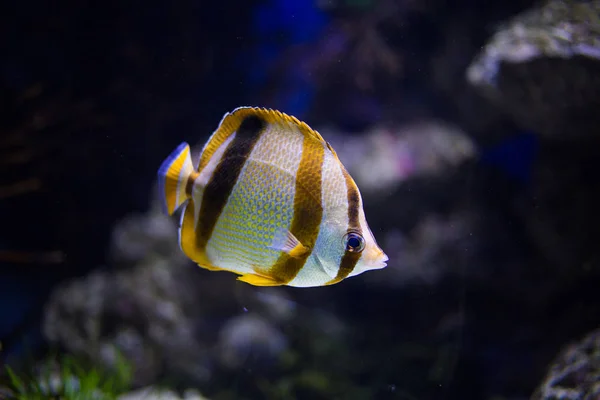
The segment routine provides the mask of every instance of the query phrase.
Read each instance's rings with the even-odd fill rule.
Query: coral
[[[194,338],[195,333],[194,310],[198,309],[195,304],[194,275],[197,271],[181,253],[177,244],[174,222],[161,215],[155,203],[155,208],[145,217],[135,216],[124,219],[121,225],[115,229],[113,252],[114,259],[135,265],[114,273],[99,270],[80,280],[67,283],[57,288],[48,303],[44,326],[44,333],[48,339],[61,344],[74,353],[86,355],[110,365],[114,360],[113,343],[135,364],[134,382],[140,385],[152,383],[160,373],[163,363],[176,370],[180,367],[198,380],[208,379],[207,367],[203,365],[206,349],[198,346]]]
[[[531,400],[595,400],[600,398],[600,329],[590,333],[578,342],[570,344],[563,349],[554,361],[542,383],[531,398]]]
[[[184,262],[184,256],[178,246],[173,246],[173,238],[177,236],[177,228],[173,223],[172,219],[155,211],[151,217],[140,213],[128,215],[115,227],[111,236],[111,245],[110,252],[112,261],[117,264],[129,264],[159,258],[173,260],[178,263]]]
[[[474,143],[460,128],[448,122],[434,119],[418,119],[410,123],[374,126],[359,136],[350,136],[338,129],[326,126],[318,129],[334,147],[338,155],[361,189],[369,220],[381,230],[376,236],[398,268],[387,268],[374,274],[366,274],[361,278],[372,284],[387,286],[401,286],[416,282],[434,284],[448,272],[454,272],[447,261],[448,257],[460,257],[465,263],[470,255],[456,249],[473,241],[472,235],[477,229],[474,222],[475,213],[458,206],[448,215],[436,215],[431,204],[439,201],[442,183],[452,181],[453,176],[461,173],[461,168],[471,162],[479,155]],[[415,217],[415,223],[408,225],[399,221],[407,215]],[[448,184],[448,195],[453,197],[452,184]],[[403,210],[389,213],[382,210]],[[405,190],[411,191],[410,197],[406,195]]]
[[[252,315],[242,315],[229,319],[225,325],[220,329],[218,342],[219,352],[219,361],[228,368],[237,369],[241,367],[252,354],[256,354],[260,358],[262,358],[261,362],[267,362],[277,360],[283,351],[287,349],[287,339],[281,331],[275,328],[271,322],[258,316]]]
[[[342,132],[327,127],[319,130],[333,146],[344,164],[365,194],[377,195],[396,188],[410,178],[432,176],[455,169],[478,154],[473,141],[461,129],[447,122],[432,119],[417,121],[396,126],[374,126],[358,137],[350,137]]]

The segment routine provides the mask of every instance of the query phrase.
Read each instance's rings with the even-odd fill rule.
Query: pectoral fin
[[[285,229],[280,231],[279,233],[274,236],[273,242],[270,248],[283,252],[294,258],[298,258],[305,254],[309,251],[309,248],[303,245],[289,230]]]

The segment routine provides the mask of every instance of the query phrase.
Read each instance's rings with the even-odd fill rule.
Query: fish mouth
[[[367,269],[381,269],[387,267],[387,262],[390,258],[380,249],[373,249],[364,257],[363,266]]]
[[[389,261],[389,257],[386,255],[384,253],[382,258],[377,262],[373,264],[372,268],[375,269],[381,269],[387,267],[387,261]]]
[[[381,261],[381,266],[382,264],[381,268],[383,268],[387,267],[387,262],[389,261],[389,257],[384,253],[383,255],[383,259]]]

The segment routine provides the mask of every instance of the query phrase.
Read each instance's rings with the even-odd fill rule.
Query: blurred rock
[[[179,250],[171,247],[172,238],[177,236],[177,230],[170,217],[156,213],[151,216],[140,214],[136,214],[125,217],[115,228],[112,235],[111,251],[113,262],[128,264],[141,261],[146,258],[151,259],[157,256],[175,256],[175,254],[169,254],[169,252]]]
[[[508,113],[522,126],[552,138],[569,139],[600,136],[600,115],[597,111],[600,107],[600,1],[552,0],[541,6],[522,13],[506,23],[489,41],[467,70],[467,80],[497,105]]]
[[[257,358],[268,363],[275,361],[287,347],[287,340],[283,333],[267,320],[255,315],[240,315],[229,320],[222,328],[219,335],[219,359],[222,364],[228,368],[234,369],[239,368],[250,358]]]
[[[292,319],[297,315],[296,308],[296,303],[287,291],[281,288],[262,288],[262,290],[258,289],[254,292],[254,297],[257,308],[263,312],[270,319],[279,322],[286,322]]]
[[[596,400],[600,398],[600,329],[589,334],[578,342],[568,345],[558,356],[549,370],[543,382],[536,391],[530,400]]]

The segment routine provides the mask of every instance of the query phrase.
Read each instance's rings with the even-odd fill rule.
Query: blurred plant
[[[90,399],[107,400],[116,399],[118,395],[124,393],[130,388],[132,372],[131,367],[124,357],[119,355],[114,370],[106,370],[91,366],[84,361],[68,355],[63,355],[58,357],[49,357],[39,369],[39,372],[28,375],[24,374],[19,375],[9,366],[5,366],[8,376],[8,381],[5,385],[9,391],[10,398],[21,400],[32,400],[54,398],[66,400],[86,400]]]

